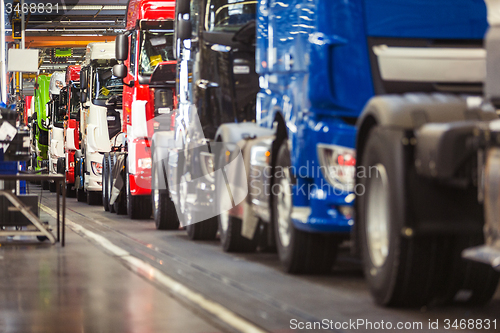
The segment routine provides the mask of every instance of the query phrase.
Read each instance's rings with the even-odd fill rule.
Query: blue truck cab
[[[483,36],[487,28],[485,3],[480,0],[413,0],[401,1],[379,0],[258,0],[256,70],[260,75],[255,124],[222,125],[218,132],[226,140],[235,140],[240,132],[244,154],[248,177],[249,194],[244,208],[230,211],[234,223],[241,221],[241,234],[247,238],[263,238],[276,247],[286,271],[293,273],[330,271],[335,258],[338,244],[349,236],[355,221],[353,207],[356,195],[363,195],[365,189],[355,182],[355,175],[361,171],[367,178],[371,170],[356,169],[356,141],[360,125],[370,127],[369,118],[361,125],[358,119],[370,97],[378,95],[425,92],[481,93],[481,61],[464,68],[470,58],[481,57]],[[477,71],[477,79],[462,71]]]

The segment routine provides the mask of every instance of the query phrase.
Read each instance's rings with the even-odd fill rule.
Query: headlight
[[[321,166],[321,170],[326,180],[333,186],[347,192],[351,192],[354,190],[355,180],[356,153],[354,149],[341,146],[333,145],[319,144],[317,147],[318,156]]]
[[[94,174],[99,176],[102,175],[102,163],[100,163],[92,161],[91,163],[92,171]]]
[[[215,170],[214,161],[214,154],[205,152],[201,152],[200,154],[201,160],[201,164],[202,170],[205,175],[209,174],[213,174]]]
[[[138,168],[145,169],[151,169],[152,163],[152,162],[151,158],[141,158],[143,159],[138,159],[137,166],[138,164]]]

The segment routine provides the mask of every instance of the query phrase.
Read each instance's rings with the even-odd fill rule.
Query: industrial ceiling
[[[106,41],[113,41],[116,35],[124,30],[125,26],[124,21],[128,0],[84,0],[80,1],[72,0],[55,0],[45,1],[25,0],[25,16],[26,27],[25,34],[25,42],[26,48],[37,48],[41,50],[41,71],[50,71],[57,70],[82,61],[85,51],[85,47],[89,42]],[[13,42],[12,36],[12,19],[17,11],[9,9],[16,8],[16,0],[5,0],[6,6],[6,33],[8,42]],[[55,48],[72,48],[72,56],[67,58],[65,63],[54,62],[54,52]],[[49,14],[49,4],[52,4],[52,10]],[[23,8],[17,6],[18,10]],[[44,6],[39,4],[44,2]]]

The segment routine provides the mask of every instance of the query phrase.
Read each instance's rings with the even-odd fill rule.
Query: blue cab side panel
[[[446,39],[482,39],[487,29],[486,14],[486,6],[484,0],[364,0],[365,4],[367,34],[372,37],[419,38]]]
[[[317,0],[315,5],[316,27],[313,35],[309,37],[311,62],[309,66],[310,79],[309,83],[310,89],[309,97],[313,108],[320,114],[330,114],[334,113],[341,116],[357,117],[368,99],[373,96],[373,83],[367,45],[367,39],[365,31],[363,5],[362,0],[336,1]]]
[[[278,112],[282,115],[288,128],[288,136],[291,143],[291,156],[292,170],[298,181],[293,193],[294,207],[311,207],[311,213],[306,220],[294,221],[295,226],[301,230],[315,232],[350,232],[353,217],[340,214],[337,206],[352,206],[352,200],[345,200],[350,191],[334,189],[325,179],[321,170],[316,148],[319,143],[330,144],[354,148],[356,131],[355,126],[345,123],[341,116],[356,118],[366,102],[373,94],[372,79],[363,20],[362,0],[343,1],[339,0],[260,0],[258,9],[256,69],[261,76],[261,89],[257,103],[257,119],[262,126],[271,128]]]
[[[352,120],[359,116],[368,100],[374,95],[373,76],[370,59],[369,41],[371,37],[392,38],[404,40],[419,39],[423,40],[448,39],[481,39],[487,27],[484,0],[258,0],[256,70],[260,77],[260,92],[257,98],[257,121],[261,126],[272,128],[278,113],[282,116],[286,123],[291,149],[291,165],[297,181],[293,194],[294,207],[310,207],[310,215],[305,219],[300,220],[292,219],[296,228],[312,232],[349,232],[353,222],[351,216],[341,214],[340,206],[349,206],[353,204],[351,193],[335,191],[328,183],[320,170],[317,148],[318,144],[336,145],[351,148],[355,147],[356,128],[352,125]]]

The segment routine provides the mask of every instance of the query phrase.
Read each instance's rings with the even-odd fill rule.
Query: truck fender
[[[250,189],[249,169],[251,168],[250,153],[253,143],[259,142],[259,138],[273,136],[274,132],[273,130],[259,126],[254,123],[236,123],[232,124],[224,124],[220,126],[216,134],[216,141],[227,143],[237,143],[241,150],[246,172],[247,188]],[[245,201],[239,204],[242,205],[242,214],[240,217],[242,222],[241,235],[249,239],[253,239],[255,236],[257,228],[259,224],[259,219],[253,211],[251,201],[251,196],[249,192]]]
[[[152,163],[164,162],[161,169],[162,171],[164,166],[168,168],[168,161],[169,155],[172,150],[176,148],[175,133],[172,131],[163,131],[161,132],[156,132],[153,136],[151,142],[152,142],[151,147],[152,147],[151,152]],[[164,179],[164,183],[168,188],[168,179]],[[162,183],[162,181],[159,182]]]
[[[488,121],[498,118],[493,109],[487,108],[469,107],[467,98],[449,94],[436,93],[432,94],[416,93],[411,94],[378,96],[371,98],[366,105],[357,122],[358,133],[357,136],[357,156],[359,162],[363,152],[364,145],[371,129],[376,126],[396,128],[407,131],[413,131],[428,123],[441,123],[458,121],[477,120]]]

